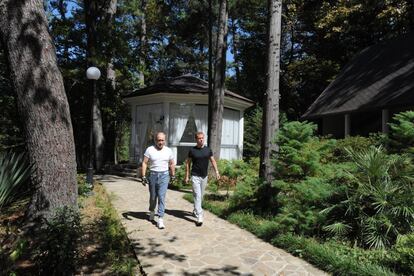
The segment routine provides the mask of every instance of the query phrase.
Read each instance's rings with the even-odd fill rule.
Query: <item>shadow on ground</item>
[[[172,210],[166,209],[165,212],[167,214],[178,218],[181,219],[191,222],[195,223],[196,221],[192,213],[187,211],[179,210]]]

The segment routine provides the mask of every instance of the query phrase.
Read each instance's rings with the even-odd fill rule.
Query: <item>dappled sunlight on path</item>
[[[162,230],[157,229],[156,224],[147,220],[148,200],[148,189],[135,180],[108,175],[99,177],[99,181],[103,183],[108,192],[114,194],[113,203],[125,227],[132,244],[145,273],[149,275],[285,275],[327,275],[302,260],[291,255],[257,238],[252,234],[205,211],[204,223],[202,227],[195,227],[195,219],[192,215],[192,204],[183,199],[183,193],[176,191],[168,190],[166,212],[164,219],[166,228]]]

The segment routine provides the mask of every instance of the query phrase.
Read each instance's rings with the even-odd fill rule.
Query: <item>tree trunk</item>
[[[107,52],[108,54],[106,58],[107,59],[106,74],[106,95],[114,99],[118,98],[117,97],[116,93],[116,75],[114,67],[115,45],[114,39],[116,34],[114,30],[115,28],[115,16],[117,9],[117,0],[111,0],[107,3],[106,12],[106,29],[107,33],[106,36],[109,42]],[[117,163],[116,156],[116,140],[117,134],[116,123],[115,125],[116,120],[112,120],[111,122],[107,122],[106,134],[105,153],[105,161],[110,162]]]
[[[267,89],[264,97],[262,135],[260,161],[260,170],[259,175],[269,183],[274,179],[273,168],[271,161],[272,155],[278,152],[278,147],[274,140],[279,127],[279,96],[280,98],[279,87],[280,61],[281,22],[282,0],[268,0],[269,15],[268,16],[268,38],[267,61]]]
[[[61,73],[58,67],[55,49],[49,34],[47,21],[42,0],[20,1],[9,0],[0,2],[0,33],[3,44],[6,48],[11,74],[18,101],[18,109],[23,120],[25,136],[30,162],[34,167],[31,180],[36,189],[29,208],[29,217],[34,218],[40,216],[48,217],[55,208],[65,206],[77,207],[77,191],[75,151],[70,113]]]
[[[239,51],[240,39],[239,35],[237,31],[237,19],[234,18],[232,21],[231,30],[232,35],[233,39],[233,45],[232,43],[233,49],[234,67],[235,71],[236,81],[237,88],[239,92],[241,91],[240,86],[240,71],[239,62],[240,64],[238,52]]]
[[[208,45],[208,89],[208,125],[207,142],[209,146],[211,143],[211,131],[212,111],[213,89],[213,39],[212,37],[213,21],[212,0],[208,0],[208,17],[209,15],[208,26],[209,30],[208,31],[208,40],[209,38]]]
[[[139,40],[140,40],[139,61],[140,66],[139,77],[139,81],[140,87],[145,87],[145,77],[144,72],[146,69],[146,61],[145,63],[147,52],[147,31],[146,18],[147,6],[147,2],[146,0],[142,0],[141,5],[141,13],[142,13],[139,27],[140,29],[140,35]]]
[[[85,17],[87,37],[87,66],[98,66],[96,51],[97,35],[98,1],[94,0],[84,0],[85,10]],[[93,106],[93,119],[92,117],[93,125],[93,133],[95,160],[95,169],[99,171],[102,167],[104,158],[103,154],[104,150],[104,140],[102,118],[100,108],[100,102],[99,97],[97,93],[92,100]],[[91,80],[90,85],[90,90],[92,95],[93,87],[93,83]]]
[[[220,156],[222,126],[222,122],[224,107],[225,76],[226,66],[227,36],[227,19],[228,17],[227,0],[220,0],[219,17],[219,26],[217,40],[216,55],[214,65],[214,83],[210,109],[211,113],[211,126],[209,138],[209,145],[213,152],[216,159],[218,160]]]

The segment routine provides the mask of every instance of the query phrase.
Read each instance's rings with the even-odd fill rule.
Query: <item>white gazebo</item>
[[[130,150],[130,162],[141,163],[145,148],[153,143],[153,135],[158,131],[164,131],[167,135],[167,144],[173,151],[178,165],[186,159],[189,148],[195,145],[194,138],[195,131],[203,131],[207,136],[208,118],[208,82],[193,76],[185,75],[135,91],[125,97],[126,102],[131,106],[131,114],[132,120]],[[229,160],[242,158],[243,146],[243,111],[255,103],[250,100],[227,90],[225,90],[222,136],[220,158]]]

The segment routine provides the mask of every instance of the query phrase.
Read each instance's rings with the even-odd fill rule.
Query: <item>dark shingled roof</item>
[[[321,117],[328,115],[348,113],[360,111],[402,106],[414,106],[414,33],[410,33],[403,37],[369,47],[365,49],[355,56],[343,69],[332,83],[326,88],[305,113],[301,118],[308,119]]]
[[[188,75],[184,75],[165,81],[140,89],[136,90],[125,96],[127,98],[145,95],[160,93],[167,93],[188,94],[192,94],[196,93],[199,94],[208,94],[208,82],[194,76]],[[253,101],[228,90],[225,90],[225,96],[234,98],[251,103],[255,103]]]

